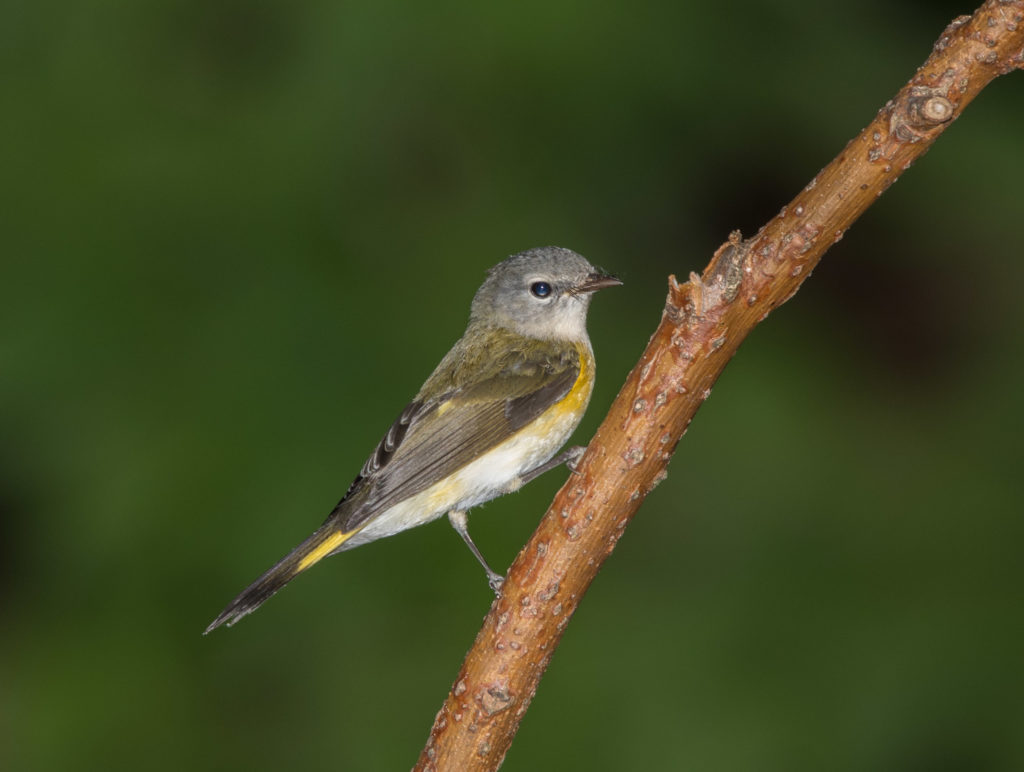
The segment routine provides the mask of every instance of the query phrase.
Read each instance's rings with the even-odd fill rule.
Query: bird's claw
[[[565,464],[572,474],[580,474],[577,470],[578,463],[586,451],[586,447],[582,446],[575,446],[568,449]]]

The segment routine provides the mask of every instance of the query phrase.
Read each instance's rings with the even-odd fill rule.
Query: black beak
[[[590,293],[605,288],[622,285],[624,283],[614,276],[600,272],[596,272],[587,276],[585,280],[574,288],[573,293]]]

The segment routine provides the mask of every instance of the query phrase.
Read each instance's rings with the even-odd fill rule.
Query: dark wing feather
[[[368,481],[372,479],[377,472],[386,465],[404,439],[412,422],[423,414],[436,407],[436,403],[429,405],[417,400],[410,403],[395,421],[364,464],[360,472],[352,482],[344,495],[326,520],[329,521],[343,509],[343,505],[349,504],[363,492]]]
[[[521,355],[484,379],[429,402],[414,401],[407,407],[385,435],[332,515],[341,517],[341,528],[345,531],[354,530],[376,514],[430,487],[495,447],[528,424],[571,391],[580,371],[579,354],[574,350],[557,358],[547,355],[531,360]]]

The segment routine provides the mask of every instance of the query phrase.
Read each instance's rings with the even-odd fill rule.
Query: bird
[[[510,492],[563,463],[573,470],[584,449],[573,446],[559,453],[586,411],[594,385],[595,361],[585,322],[594,291],[623,284],[618,278],[595,268],[584,257],[567,248],[548,246],[517,253],[492,267],[473,298],[466,330],[393,423],[321,527],[244,590],[207,626],[204,635],[223,625],[231,626],[259,607],[286,584],[324,558],[446,516],[486,572],[489,586],[499,595],[504,578],[490,567],[468,533],[467,512],[473,507]]]

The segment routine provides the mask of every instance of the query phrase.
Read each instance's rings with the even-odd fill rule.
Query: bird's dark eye
[[[549,283],[542,281],[538,281],[531,284],[530,289],[531,293],[536,297],[542,299],[548,297],[552,291],[551,285]]]

